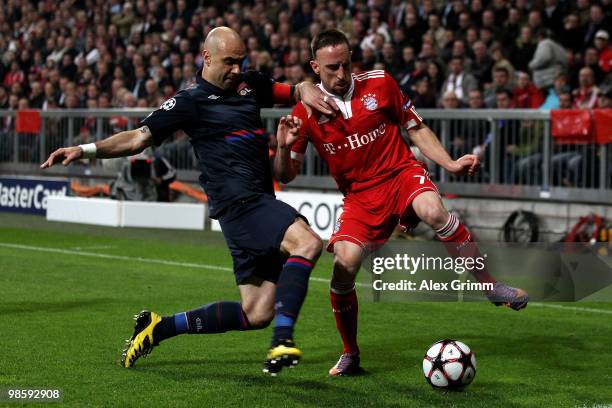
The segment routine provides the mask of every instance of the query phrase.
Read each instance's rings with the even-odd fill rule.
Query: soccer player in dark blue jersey
[[[275,83],[259,72],[241,72],[240,67],[247,52],[239,35],[228,27],[218,27],[211,31],[203,44],[204,70],[197,75],[197,83],[171,97],[141,122],[138,129],[119,133],[92,144],[61,148],[52,153],[40,167],[47,168],[58,162],[64,165],[81,158],[111,158],[136,154],[151,145],[158,145],[180,128],[190,137],[201,170],[200,181],[209,198],[210,217],[218,219],[233,258],[234,271],[242,302],[220,301],[191,310],[164,317],[146,310],[137,315],[134,332],[122,357],[122,366],[131,368],[138,358],[146,355],[163,340],[184,333],[220,333],[232,330],[250,330],[263,328],[275,321],[272,343],[264,363],[264,372],[275,375],[285,366],[296,365],[302,353],[293,343],[293,328],[306,295],[309,277],[322,249],[321,240],[297,211],[288,205],[275,199],[268,153],[268,145],[260,115],[260,108],[300,99],[312,108],[328,114],[337,108],[312,84],[302,83],[295,87]],[[297,123],[283,118],[278,132],[296,132]]]

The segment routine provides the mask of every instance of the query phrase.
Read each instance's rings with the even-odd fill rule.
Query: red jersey
[[[401,136],[400,127],[410,129],[419,125],[422,121],[411,102],[401,91],[393,78],[381,70],[372,70],[352,75],[352,84],[344,97],[340,97],[327,92],[321,84],[317,85],[334,100],[342,112],[331,118],[316,112],[309,119],[302,103],[295,106],[292,114],[303,121],[300,138],[292,145],[291,157],[301,161],[309,141],[313,143],[322,158],[326,161],[339,188],[344,194],[361,191],[390,179],[406,168],[420,165]]]

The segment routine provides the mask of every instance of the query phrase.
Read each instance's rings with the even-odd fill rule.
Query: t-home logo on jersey
[[[386,131],[386,125],[387,124],[383,123],[376,128],[362,135],[355,133],[345,137],[346,142],[335,145],[332,143],[324,143],[323,146],[327,153],[333,155],[342,150],[345,149],[355,150],[356,149],[366,145],[376,140],[380,136],[384,135]]]
[[[19,212],[45,215],[47,206],[47,198],[52,195],[63,196],[67,196],[68,186],[68,182],[64,181],[56,181],[36,179],[22,179],[0,178],[0,211]]]

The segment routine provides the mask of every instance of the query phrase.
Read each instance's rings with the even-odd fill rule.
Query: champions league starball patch
[[[161,104],[160,109],[167,111],[171,110],[176,105],[176,101],[175,98],[170,98]]]
[[[374,111],[378,106],[378,102],[376,98],[376,94],[368,93],[361,98],[361,100],[365,108],[370,111]]]

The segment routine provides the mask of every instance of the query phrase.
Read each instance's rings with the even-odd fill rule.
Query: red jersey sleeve
[[[274,103],[282,104],[287,105],[291,105],[293,102],[291,87],[290,85],[282,83],[276,83],[276,82],[272,84],[272,99]]]
[[[400,126],[408,130],[414,128],[422,123],[422,117],[417,112],[409,97],[401,91],[397,83],[389,74],[385,73],[386,86],[390,100],[390,106],[392,114],[399,122]]]
[[[295,160],[302,161],[308,144],[308,122],[309,120],[305,109],[301,102],[293,107],[292,115],[297,117],[302,120],[302,125],[300,129],[300,135],[298,139],[291,147],[291,158]]]

